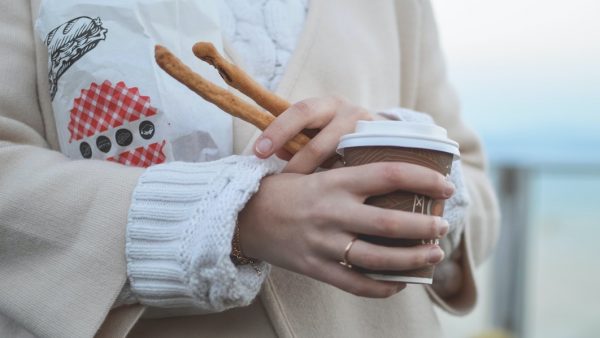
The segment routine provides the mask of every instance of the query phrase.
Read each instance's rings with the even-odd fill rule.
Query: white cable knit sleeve
[[[158,307],[194,307],[210,312],[217,312],[230,308],[248,305],[256,296],[270,268],[266,263],[260,263],[261,275],[251,266],[235,266],[230,259],[231,244],[238,213],[257,190],[261,179],[266,175],[277,172],[279,166],[273,160],[261,160],[252,156],[231,156],[218,161],[202,163],[191,163],[173,162],[149,168],[140,178],[133,194],[127,227],[126,245],[127,271],[133,294],[142,304]]]
[[[464,181],[462,166],[460,161],[454,161],[452,165],[450,180],[456,187],[454,195],[446,201],[444,211],[444,218],[449,222],[450,226],[448,234],[441,242],[441,247],[446,253],[446,257],[457,248],[460,243],[461,235],[465,227],[468,217],[469,196]],[[410,122],[418,122],[431,124],[435,123],[430,115],[403,108],[394,108],[377,113],[389,119]]]

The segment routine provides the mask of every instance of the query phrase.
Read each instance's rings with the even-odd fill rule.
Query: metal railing
[[[493,268],[492,325],[497,328],[502,328],[517,337],[525,337],[527,328],[527,311],[528,307],[526,291],[527,279],[531,277],[528,272],[532,270],[527,266],[528,258],[527,246],[533,238],[530,234],[530,212],[532,203],[532,180],[537,174],[553,172],[572,176],[579,175],[589,175],[600,178],[600,163],[579,161],[575,163],[516,163],[495,163],[493,172],[496,179],[496,185],[502,218],[500,238],[495,253]]]

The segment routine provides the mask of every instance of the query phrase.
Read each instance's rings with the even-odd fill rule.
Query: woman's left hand
[[[275,153],[281,158],[289,161],[283,172],[307,174],[314,172],[320,165],[335,155],[341,136],[354,132],[357,120],[370,120],[385,119],[368,111],[364,108],[353,105],[344,99],[333,96],[332,97],[316,98],[307,99],[294,104],[272,122],[257,140],[254,146],[254,154],[260,158],[267,158]],[[293,156],[283,149],[283,145],[305,129],[320,129],[317,135],[297,153]]]

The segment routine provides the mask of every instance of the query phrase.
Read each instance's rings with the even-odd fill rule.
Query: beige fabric
[[[143,314],[146,307],[139,305],[131,305],[127,306],[123,306],[115,309],[108,314],[102,325],[96,334],[96,338],[110,338],[122,336],[124,332],[129,332]]]
[[[0,50],[2,54],[0,65],[0,313],[11,318],[37,336],[60,337],[88,337],[94,334],[108,312],[125,279],[124,238],[123,233],[131,192],[141,171],[104,162],[86,161],[69,161],[59,153],[49,150],[47,137],[53,133],[47,123],[50,119],[49,112],[41,113],[38,99],[38,88],[30,3],[26,1],[5,1],[0,4]]]
[[[181,316],[172,318],[154,319],[142,319],[135,327],[128,338],[153,338],[176,337],[216,337],[239,338],[253,337],[268,338],[277,336],[261,303],[257,301],[245,308],[239,308],[227,311],[223,313],[191,316]]]
[[[144,308],[139,306],[117,309],[106,316],[125,279],[124,231],[131,192],[141,171],[110,163],[94,161],[69,161],[56,151],[56,134],[48,97],[45,48],[33,37],[32,20],[39,6],[39,0],[5,1],[0,4],[0,218],[0,311],[36,335],[46,337],[92,337],[106,319],[99,336],[123,337]],[[461,145],[465,173],[473,204],[470,221],[463,238],[464,264],[467,274],[489,254],[497,234],[497,209],[489,182],[484,173],[484,158],[477,138],[461,121],[456,97],[447,81],[429,1],[413,0],[330,0],[312,1],[305,29],[278,90],[280,94],[292,101],[314,96],[340,95],[372,110],[401,106],[430,113]],[[134,329],[134,334],[151,332],[156,336],[228,336],[263,337],[270,332],[282,337],[360,336],[439,337],[440,331],[426,287],[412,286],[389,300],[372,300],[354,297],[334,288],[280,269],[274,269],[260,296],[259,303],[222,314],[141,320]],[[466,283],[460,295],[451,300],[436,300],[448,310],[461,313],[471,309],[476,299],[474,284]],[[257,133],[245,123],[235,122],[236,150],[240,151]]]

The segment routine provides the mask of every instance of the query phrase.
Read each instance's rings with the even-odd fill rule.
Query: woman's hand
[[[307,174],[313,172],[323,163],[334,155],[341,136],[353,132],[358,120],[372,120],[385,118],[370,113],[365,109],[351,104],[347,101],[338,97],[326,97],[324,98],[313,98],[301,101],[293,105],[273,121],[257,140],[254,149],[255,155],[261,158],[266,158],[276,153],[281,158],[289,161],[283,172],[303,173]],[[320,129],[319,133],[293,157],[283,149],[283,145],[304,129]]]
[[[264,178],[258,191],[239,215],[241,249],[247,255],[324,282],[356,295],[368,297],[389,297],[404,288],[406,284],[376,281],[340,265],[346,245],[358,234],[364,234],[395,238],[441,238],[448,232],[448,224],[442,218],[395,210],[380,208],[363,204],[367,197],[387,193],[399,189],[411,191],[444,200],[452,195],[454,189],[441,174],[427,168],[405,163],[373,163],[368,165],[336,169],[308,175],[296,174],[279,174]],[[373,270],[409,270],[439,263],[443,258],[443,252],[438,246],[426,245],[408,248],[392,248],[375,245],[358,239],[349,251],[348,260],[350,264]]]

